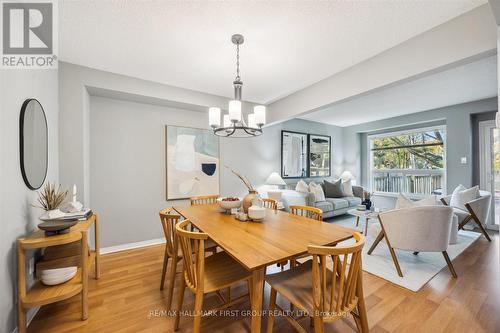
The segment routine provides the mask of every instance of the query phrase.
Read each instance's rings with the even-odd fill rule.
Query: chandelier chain
[[[239,57],[240,59],[239,52],[239,44],[237,44],[236,47],[237,47],[236,64],[237,68],[237,72],[236,81],[240,81],[241,78],[240,78]]]

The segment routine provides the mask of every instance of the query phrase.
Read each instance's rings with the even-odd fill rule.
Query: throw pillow
[[[324,201],[326,200],[324,192],[322,187],[319,185],[313,182],[312,181],[309,185],[309,191],[314,194],[315,200],[315,202],[319,202]]]
[[[344,192],[343,194],[341,179],[340,179],[334,182],[333,183],[325,180],[323,182],[325,196],[328,198],[339,198],[344,197]]]
[[[477,186],[468,189],[464,187],[461,183],[460,185],[456,187],[452,194],[449,205],[466,211],[465,203],[469,202],[480,197],[479,187]]]
[[[429,206],[440,205],[440,203],[436,198],[436,196],[432,196],[416,201],[414,201],[409,198],[405,195],[401,193],[400,193],[396,202],[395,210],[396,209],[400,209],[413,207],[422,206]]]
[[[309,188],[306,182],[302,180],[300,180],[297,184],[295,190],[298,192],[307,193],[309,192]]]
[[[342,187],[344,195],[345,196],[350,197],[354,197],[351,181],[351,179],[350,179],[342,182]]]

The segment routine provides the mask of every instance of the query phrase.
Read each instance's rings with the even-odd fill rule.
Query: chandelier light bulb
[[[210,107],[209,110],[209,125],[214,128],[220,127],[221,120],[220,122],[221,111],[220,108],[216,107]]]
[[[235,123],[241,121],[241,101],[237,100],[231,100],[229,103],[229,119],[232,120],[230,121]]]
[[[255,122],[258,126],[262,126],[266,124],[266,107],[261,105],[259,105],[254,107],[255,121]]]
[[[247,122],[248,127],[253,128],[257,128],[257,125],[255,121],[255,114],[251,113],[253,114],[248,114],[248,124]]]

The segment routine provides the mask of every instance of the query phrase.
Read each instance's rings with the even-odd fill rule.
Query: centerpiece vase
[[[249,213],[248,212],[248,208],[251,206],[254,199],[259,196],[258,192],[254,190],[249,190],[249,193],[243,198],[242,207],[245,214]]]

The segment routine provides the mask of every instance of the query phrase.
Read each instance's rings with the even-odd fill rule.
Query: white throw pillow
[[[344,196],[349,197],[354,197],[351,181],[351,179],[347,180],[343,180],[342,183],[343,190]]]
[[[309,188],[306,182],[302,180],[300,180],[297,184],[295,190],[298,192],[307,193],[309,192]]]
[[[396,202],[396,204],[395,209],[399,209],[415,207],[422,206],[431,206],[438,205],[440,204],[436,197],[437,196],[432,196],[416,201],[414,201],[409,198],[405,195],[401,193],[400,193]]]
[[[469,202],[480,197],[479,187],[477,186],[468,189],[464,187],[461,183],[460,185],[456,187],[452,194],[449,205],[466,211],[465,203]]]
[[[326,200],[324,192],[322,187],[319,185],[313,182],[312,181],[309,185],[309,191],[314,194],[315,200],[315,202],[325,201]]]

